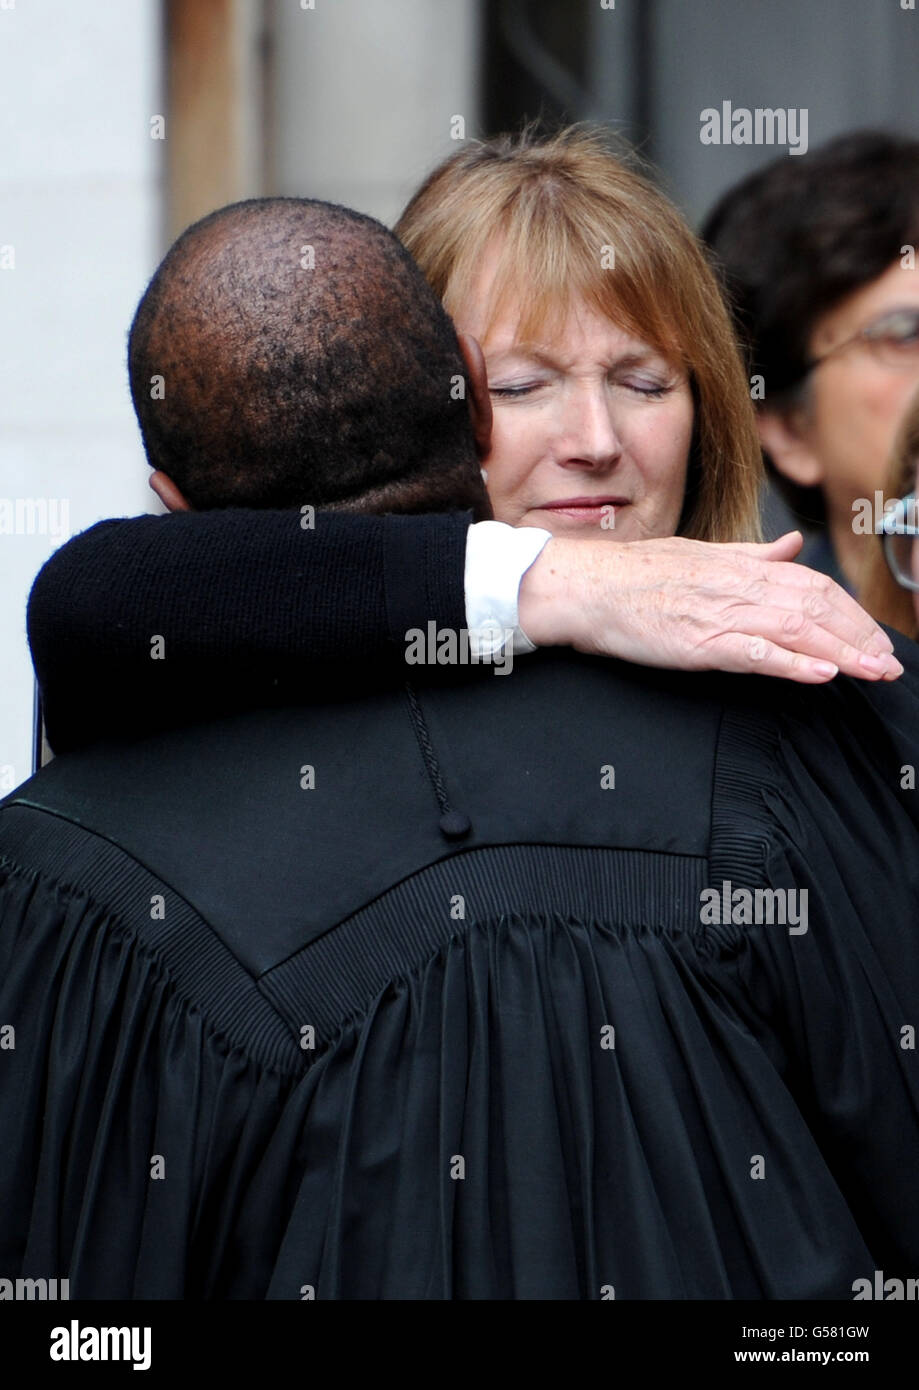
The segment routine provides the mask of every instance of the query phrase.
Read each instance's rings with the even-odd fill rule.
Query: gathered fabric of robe
[[[902,767],[914,742],[915,669],[893,687],[798,687],[762,679],[674,675],[560,652],[541,652],[503,678],[489,671],[340,703],[262,710],[58,759],[0,808],[0,1031],[0,1256],[4,1276],[69,1277],[71,1298],[303,1299],[851,1298],[856,1279],[919,1273],[919,1066],[909,1030],[919,1024],[919,816]]]

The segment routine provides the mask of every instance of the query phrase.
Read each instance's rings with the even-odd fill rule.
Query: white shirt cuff
[[[524,574],[541,552],[552,533],[541,528],[512,526],[497,521],[485,521],[471,524],[467,533],[465,568],[466,617],[471,651],[483,658],[500,654],[510,642],[514,654],[532,653],[536,648],[519,626],[518,615],[519,588]]]

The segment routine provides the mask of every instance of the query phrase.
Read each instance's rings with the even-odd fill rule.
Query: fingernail
[[[866,670],[876,674],[882,674],[887,671],[890,658],[889,656],[875,656],[867,654],[862,654],[859,659],[859,664]]]
[[[814,664],[814,669],[817,674],[830,678],[835,676],[838,672],[838,667],[831,663],[824,661],[816,661]]]

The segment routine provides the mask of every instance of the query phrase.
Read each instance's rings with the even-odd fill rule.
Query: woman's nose
[[[616,427],[613,409],[605,386],[592,387],[572,393],[566,404],[566,414],[559,462],[565,465],[596,468],[606,468],[615,464],[622,452],[622,445]]]

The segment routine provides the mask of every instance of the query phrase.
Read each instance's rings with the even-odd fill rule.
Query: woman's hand
[[[865,679],[896,679],[902,672],[887,635],[854,600],[828,576],[792,562],[804,541],[797,530],[769,543],[707,543],[676,537],[611,544],[608,538],[553,537],[523,577],[519,599],[519,625],[537,645],[570,645],[583,652],[613,656],[643,665],[692,670],[711,669],[778,676],[804,683],[823,683],[841,672]]]

